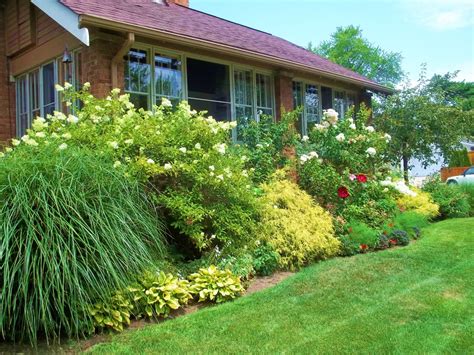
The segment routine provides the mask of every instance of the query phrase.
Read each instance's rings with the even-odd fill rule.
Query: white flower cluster
[[[312,159],[317,159],[319,158],[318,154],[314,151],[310,152],[311,153],[301,155],[300,159],[300,163],[303,165],[304,164],[308,161]]]
[[[413,197],[417,196],[417,193],[413,191],[407,186],[403,180],[398,180],[400,181],[393,182],[390,177],[389,177],[382,181],[381,180],[380,185],[388,187],[388,186],[392,187],[399,192],[405,195],[408,195]]]

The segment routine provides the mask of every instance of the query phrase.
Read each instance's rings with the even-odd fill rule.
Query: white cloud
[[[404,6],[410,17],[420,24],[426,27],[441,31],[461,28],[474,25],[474,2],[471,0],[416,0],[412,1],[408,0],[404,2]]]

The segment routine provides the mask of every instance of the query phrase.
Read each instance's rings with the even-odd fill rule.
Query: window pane
[[[195,99],[189,99],[189,103],[192,108],[198,111],[208,111],[208,116],[213,116],[216,120],[221,121],[231,121],[231,107],[230,103],[223,103],[210,101],[206,101]]]
[[[148,63],[148,55],[147,51],[142,50],[132,49],[129,53],[125,58],[126,61],[125,66],[125,91],[131,92],[144,93],[149,93],[150,84],[151,80],[150,65]]]
[[[205,99],[206,100],[226,102],[231,103],[230,95],[229,68],[227,65],[212,63],[195,59],[187,59],[188,94],[189,98]]]
[[[339,114],[340,119],[342,119],[344,118],[345,110],[345,101],[346,103],[345,97],[345,93],[342,91],[335,91],[334,96],[334,108]]]
[[[156,54],[155,57],[155,89],[157,95],[172,98],[182,98],[182,82],[181,61],[177,58]]]
[[[240,140],[244,137],[242,137],[242,132],[244,128],[248,126],[249,124],[253,119],[253,108],[249,106],[236,106],[237,131],[237,139]]]
[[[134,93],[130,94],[130,102],[132,102],[137,109],[142,108],[146,110],[148,110],[149,105],[148,104],[148,95],[138,94],[132,94]]]
[[[28,96],[27,75],[17,79],[16,88],[17,115],[17,135],[22,136],[26,133],[26,129],[29,127],[28,106]]]
[[[303,106],[303,84],[300,82],[293,82],[293,103],[294,109],[296,109]],[[300,113],[297,124],[297,128],[298,132],[303,133],[303,113]]]
[[[319,94],[317,86],[311,85],[307,85],[306,88],[304,106],[305,104],[305,117],[306,125],[305,127],[306,131],[304,132],[309,132],[310,128],[316,123],[320,121],[319,106]]]
[[[43,91],[43,115],[52,114],[56,106],[55,95],[55,82],[54,63],[50,63],[42,67]]]
[[[356,104],[356,98],[354,94],[349,92],[348,91],[345,105],[345,109],[346,111],[352,107]]]
[[[267,75],[261,74],[257,74],[256,77],[257,104],[257,110],[262,112],[264,114],[273,115],[273,111],[272,88],[272,84],[271,77]]]
[[[331,88],[322,86],[321,89],[321,95],[322,105],[322,109],[325,110],[333,108],[332,94],[332,90]]]
[[[40,99],[39,76],[39,70],[36,70],[29,74],[29,94],[30,106],[31,116],[33,119],[38,116],[40,116]]]
[[[239,70],[234,72],[234,82],[235,88],[234,92],[235,96],[235,103],[238,105],[242,105],[253,106],[253,98],[252,77],[252,73],[249,71],[243,71]]]

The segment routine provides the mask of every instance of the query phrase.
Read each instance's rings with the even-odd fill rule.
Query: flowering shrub
[[[211,265],[208,269],[202,268],[197,272],[188,276],[191,283],[190,291],[199,296],[199,302],[207,301],[212,301],[218,303],[220,303],[236,297],[244,291],[244,290],[239,277],[234,276],[229,270],[220,270],[216,267]]]
[[[401,195],[397,200],[397,205],[401,211],[413,211],[429,219],[435,218],[439,213],[439,206],[435,203],[433,201],[430,194],[416,189],[412,188],[409,194],[403,193]]]
[[[337,254],[339,249],[339,242],[334,236],[334,230],[331,216],[319,206],[313,202],[312,198],[295,184],[286,180],[277,181],[263,185],[264,196],[262,198],[264,205],[262,222],[268,244],[280,255],[280,266],[284,268],[295,269],[315,260],[328,258]]]
[[[56,112],[46,120],[39,118],[34,121],[32,129],[19,141],[14,140],[13,145],[28,145],[39,150],[46,144],[60,151],[74,146],[91,148],[99,155],[106,155],[110,159],[109,164],[128,177],[151,183],[149,190],[176,238],[186,237],[197,250],[203,251],[217,247],[221,250],[238,249],[244,246],[255,237],[258,218],[258,201],[253,194],[250,172],[244,168],[245,158],[233,152],[229,145],[230,131],[235,125],[229,122],[218,122],[214,119],[192,110],[186,102],[182,102],[175,110],[165,98],[160,107],[155,107],[153,112],[135,109],[129,99],[128,95],[120,95],[117,88],[103,101],[89,94],[87,84],[81,92],[74,92],[71,88],[61,89],[68,103],[82,102],[83,106],[75,115]]]
[[[470,199],[473,200],[472,194],[472,190],[470,193],[466,188],[467,193],[463,192],[463,187],[448,185],[435,178],[428,181],[423,187],[423,191],[430,194],[433,200],[439,207],[439,219],[466,217],[469,217],[470,212],[474,207],[470,205]]]

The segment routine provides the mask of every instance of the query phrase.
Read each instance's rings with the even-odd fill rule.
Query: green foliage
[[[375,117],[376,126],[391,135],[393,139],[388,151],[394,163],[398,163],[403,160],[406,181],[408,178],[409,160],[415,158],[420,160],[425,166],[436,162],[437,156],[436,152],[440,152],[445,159],[449,157],[454,147],[462,148],[460,144],[462,139],[470,138],[474,133],[472,129],[474,120],[474,110],[465,111],[455,106],[450,106],[437,99],[440,95],[438,90],[433,91],[425,77],[425,70],[423,69],[418,82],[415,86],[407,82],[401,90],[383,100],[381,107],[381,113]]]
[[[449,167],[464,167],[469,166],[471,165],[468,154],[467,149],[463,148],[465,149],[460,150],[456,150],[451,152],[448,157],[448,161]]]
[[[433,219],[438,216],[440,208],[438,204],[433,201],[433,197],[427,192],[412,188],[413,194],[401,194],[397,200],[397,205],[401,211],[413,211],[423,216],[428,219]]]
[[[82,108],[77,110],[77,117],[56,112],[47,123],[36,120],[23,145],[34,139],[39,149],[47,143],[62,150],[73,146],[92,149],[99,154],[106,153],[111,156],[108,163],[127,176],[142,180],[150,185],[149,191],[157,207],[165,217],[174,240],[183,240],[200,252],[208,251],[218,246],[223,250],[238,250],[256,237],[259,214],[258,201],[254,195],[249,171],[244,168],[244,159],[230,147],[230,132],[235,126],[235,122],[218,122],[214,119],[192,110],[185,101],[174,109],[166,98],[160,107],[155,107],[153,111],[135,110],[127,95],[120,95],[117,88],[104,100],[95,98],[85,89],[77,93],[67,88],[63,94],[70,103],[81,102]]]
[[[162,271],[158,273],[149,272],[144,274],[137,283],[127,289],[131,294],[135,307],[133,313],[136,318],[146,317],[150,318],[155,317],[168,317],[171,311],[179,308],[187,304],[192,297],[190,291],[189,282],[186,280],[181,280],[171,274],[167,274]]]
[[[361,250],[368,249],[374,249],[377,247],[379,240],[379,232],[362,222],[356,221],[351,221],[347,226],[347,231],[349,239],[359,245]]]
[[[407,232],[403,230],[394,230],[389,234],[390,241],[395,241],[397,246],[398,245],[405,246],[409,244],[410,240],[410,239]]]
[[[0,260],[0,328],[3,336],[16,340],[28,340],[35,344],[38,332],[50,339],[62,335],[77,337],[89,333],[93,321],[86,305],[95,302],[106,304],[115,290],[121,289],[133,280],[134,275],[141,272],[151,264],[152,257],[160,258],[165,248],[162,223],[151,206],[142,186],[132,180],[128,180],[109,163],[108,156],[95,151],[72,149],[58,150],[56,144],[37,146],[25,143],[0,159]]]
[[[370,42],[362,36],[362,28],[350,25],[346,27],[337,27],[336,32],[332,34],[330,40],[321,42],[319,46],[313,47],[311,43],[308,45],[310,50],[334,62],[382,84],[393,87],[403,78],[403,72],[401,66],[402,57],[400,53],[392,52],[384,50]]]
[[[278,269],[280,262],[280,257],[278,253],[274,251],[274,250],[268,243],[262,243],[254,249],[254,257],[253,264],[254,268],[258,275],[268,276],[274,273]]]
[[[357,242],[351,239],[351,237],[347,235],[342,235],[338,237],[341,243],[339,255],[344,256],[352,256],[358,254],[360,251],[360,244]]]
[[[117,293],[108,300],[109,301],[97,303],[90,307],[89,308],[89,312],[93,319],[94,324],[94,328],[105,329],[112,329],[118,332],[123,331],[124,326],[130,325],[130,318],[133,306],[129,299],[122,293]]]
[[[469,214],[470,217],[474,217],[474,184],[461,184],[456,187],[461,191],[462,191],[468,201],[470,207]]]
[[[293,145],[296,140],[296,134],[294,126],[298,112],[285,113],[280,121],[275,122],[273,118],[269,116],[262,116],[258,122],[252,121],[243,131],[243,154],[247,155],[246,164],[247,169],[254,169],[252,178],[255,183],[262,183],[268,180],[275,171],[291,163],[288,157],[283,154],[285,148]]]
[[[400,229],[406,231],[411,238],[417,239],[420,237],[420,233],[421,229],[429,225],[429,221],[426,215],[413,211],[409,211],[400,214],[396,216],[394,222],[395,226]]]
[[[211,265],[208,269],[202,268],[196,273],[192,274],[188,277],[191,283],[190,290],[192,293],[199,296],[199,302],[208,301],[219,303],[235,298],[244,291],[244,290],[239,277],[234,276],[230,270],[220,270],[216,267]]]
[[[457,81],[453,80],[458,76],[459,70],[454,72],[449,72],[443,75],[435,74],[429,81],[428,86],[430,91],[437,93],[436,101],[448,106],[455,106],[460,108],[464,111],[468,111],[474,109],[474,82]]]
[[[234,255],[224,256],[216,255],[214,263],[218,265],[216,266],[220,269],[230,270],[233,274],[240,277],[241,279],[246,280],[255,274],[254,264],[254,260],[251,254],[250,255],[248,251]]]
[[[295,184],[286,180],[279,180],[261,186],[264,192],[262,199],[264,203],[262,227],[264,228],[266,241],[280,256],[280,266],[284,268],[295,269],[315,260],[328,258],[337,254],[339,250],[339,242],[334,236],[334,230],[331,216],[313,201],[309,195],[303,191]]]
[[[457,186],[448,185],[435,178],[429,181],[423,186],[423,190],[430,193],[433,200],[439,207],[439,219],[464,217],[468,217],[472,208],[469,201],[469,196],[463,193],[462,189]]]

